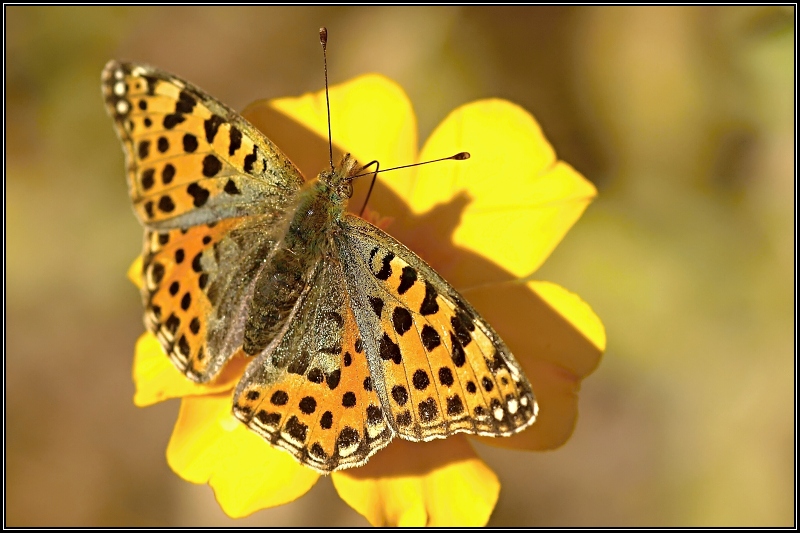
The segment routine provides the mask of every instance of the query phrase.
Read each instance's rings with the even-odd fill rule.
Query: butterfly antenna
[[[373,165],[375,165],[375,170],[372,174],[373,176],[363,205],[359,213],[359,217],[363,217],[364,212],[368,203],[370,197],[377,177],[377,173],[380,172],[380,163],[376,160],[374,160],[360,168],[358,172],[360,172]]]
[[[371,174],[376,174],[379,172],[387,172],[393,170],[404,169],[447,160],[465,160],[471,157],[469,152],[461,152],[451,156],[433,160],[385,169],[381,170],[377,170],[374,172],[369,172],[352,176],[348,179],[352,180],[356,178]],[[377,161],[373,161],[361,168],[356,172],[360,172],[373,164],[377,163]]]
[[[326,95],[327,117],[329,140],[329,159],[331,170],[332,172],[334,168],[332,158],[332,147],[331,124],[330,104],[328,90],[327,56],[326,52],[327,44],[327,27],[321,27],[319,31],[320,38],[320,42],[322,46],[324,63],[325,91]]]
[[[350,177],[349,182],[357,178],[372,174],[373,178],[372,178],[368,192],[361,210],[358,216],[362,216],[365,210],[373,189],[378,173],[393,170],[407,168],[448,160],[465,160],[470,158],[469,152],[461,152],[451,156],[434,160],[412,164],[380,170],[380,165],[378,161],[374,160],[361,167],[356,173],[355,175]],[[377,166],[376,167],[374,172],[360,173],[373,165]]]

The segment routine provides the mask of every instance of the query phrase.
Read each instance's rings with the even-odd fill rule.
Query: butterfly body
[[[146,328],[154,334],[178,370],[195,382],[211,382],[231,358],[240,357],[251,360],[233,395],[233,414],[273,445],[289,452],[300,462],[322,473],[361,465],[396,436],[413,441],[425,441],[461,432],[495,436],[510,436],[534,422],[538,410],[529,382],[501,338],[441,276],[409,249],[378,228],[345,211],[357,162],[347,155],[339,166],[308,182],[278,148],[240,116],[188,82],[151,67],[111,61],[103,72],[103,92],[126,156],[129,190],[136,213],[145,228],[142,276]]]
[[[345,208],[347,200],[353,193],[349,180],[356,163],[348,154],[339,167],[323,173],[316,179],[308,183],[298,194],[295,206],[289,209],[288,223],[281,238],[266,260],[264,269],[255,281],[253,298],[245,326],[243,350],[247,355],[255,355],[261,352],[279,332],[298,299],[301,295],[321,258],[330,258],[333,253],[333,237]]]

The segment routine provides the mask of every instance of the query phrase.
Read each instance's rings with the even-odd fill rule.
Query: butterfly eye
[[[342,184],[338,192],[342,198],[351,198],[353,194],[353,187],[351,182],[347,181]]]

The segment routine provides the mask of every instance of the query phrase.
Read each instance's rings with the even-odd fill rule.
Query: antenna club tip
[[[453,156],[453,159],[458,160],[466,160],[470,158],[471,156],[469,152],[462,152]]]
[[[319,31],[320,39],[321,44],[324,45],[327,43],[327,28],[325,27],[321,27]]]

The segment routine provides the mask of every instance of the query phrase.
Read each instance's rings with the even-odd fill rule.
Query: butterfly
[[[102,92],[125,153],[128,188],[135,212],[145,230],[142,269],[145,328],[156,336],[174,366],[193,382],[213,382],[227,362],[238,356],[250,361],[233,394],[233,415],[275,447],[285,450],[303,464],[323,474],[364,464],[395,437],[424,442],[458,433],[508,437],[534,423],[538,408],[529,382],[506,345],[470,304],[423,260],[390,235],[345,210],[354,178],[362,169],[351,155],[309,181],[270,140],[235,112],[190,83],[149,66],[109,61],[102,74]]]

